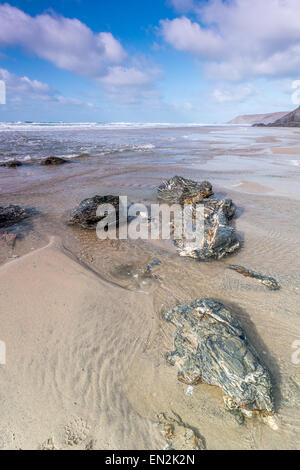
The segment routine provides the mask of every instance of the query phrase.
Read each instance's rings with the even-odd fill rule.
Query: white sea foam
[[[20,130],[24,131],[37,130],[49,130],[49,128],[56,129],[100,129],[127,129],[160,128],[181,128],[211,126],[211,124],[199,123],[148,123],[126,122],[104,123],[91,122],[83,123],[46,122],[43,123],[38,122],[2,122],[0,125],[0,131],[13,130]]]

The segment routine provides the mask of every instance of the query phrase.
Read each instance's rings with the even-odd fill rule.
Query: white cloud
[[[103,85],[110,87],[135,86],[143,85],[148,84],[151,80],[150,76],[146,73],[134,67],[113,66],[109,68],[107,74],[103,77],[100,80]]]
[[[200,22],[192,21],[186,17],[177,18],[173,20],[161,20],[161,31],[165,40],[178,50],[187,52],[204,59],[209,75],[232,80],[241,80],[247,77],[269,77],[298,76],[300,68],[300,29],[299,25],[300,11],[300,0],[230,0],[225,2],[221,0],[210,0],[206,3],[194,1],[194,13]]]
[[[181,13],[185,13],[195,8],[194,0],[169,0],[169,2],[168,3],[177,11]]]
[[[49,61],[59,67],[85,76],[98,76],[105,73],[107,65],[118,64],[124,60],[126,54],[122,46],[111,33],[103,32],[96,34],[84,24],[78,20],[52,14],[44,14],[33,17],[14,7],[5,4],[0,6],[0,46],[18,45],[41,58]]]
[[[4,69],[0,68],[0,80],[4,80],[6,87],[7,103],[20,103],[37,101],[38,102],[51,102],[60,104],[80,106],[86,106],[90,107],[94,105],[74,98],[62,96],[54,89],[47,84],[36,80],[32,80],[26,76],[20,77]]]
[[[242,85],[233,87],[227,87],[223,86],[215,89],[212,94],[214,100],[219,103],[243,102],[250,97],[258,93],[258,92],[251,84]]]
[[[131,100],[135,93],[140,97],[144,94],[145,98],[150,94],[151,80],[155,79],[155,74],[145,68],[143,64],[137,63],[136,59],[128,56],[121,44],[111,33],[107,32],[94,33],[90,28],[77,19],[71,19],[53,14],[44,14],[33,17],[8,4],[0,5],[0,47],[15,45],[20,46],[26,51],[50,62],[60,68],[85,76],[91,77],[112,96],[130,94]],[[123,64],[126,58],[126,66]]]
[[[165,20],[161,21],[162,33],[165,40],[179,50],[187,52],[204,57],[214,57],[218,55],[223,46],[223,43],[220,37],[212,31],[203,29],[198,23],[193,22],[189,19],[185,17],[177,18],[173,20]]]
[[[148,104],[157,105],[160,99],[159,94],[156,89],[155,82],[160,75],[160,70],[147,62],[146,60],[135,60],[131,66],[113,66],[109,67],[106,75],[98,79],[97,81],[102,88],[106,91],[111,98],[123,103],[132,104],[139,104],[146,100]]]

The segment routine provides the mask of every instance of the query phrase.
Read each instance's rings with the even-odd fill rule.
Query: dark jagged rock
[[[246,277],[250,277],[251,278],[256,279],[267,287],[268,289],[273,290],[279,290],[280,286],[277,280],[272,277],[266,276],[250,270],[242,266],[235,265],[231,265],[227,268],[233,270]]]
[[[2,167],[11,168],[15,168],[19,167],[23,165],[22,162],[21,162],[17,160],[11,160],[9,161],[0,163],[1,168]]]
[[[168,180],[163,182],[158,188],[157,193],[157,198],[165,200],[173,203],[184,204],[184,203],[189,204],[210,197],[213,193],[212,186],[209,182],[205,181],[201,182],[197,182],[177,176],[175,176]]]
[[[164,319],[176,326],[175,339],[174,338],[175,351],[168,354],[167,358],[169,363],[178,368],[178,379],[189,385],[195,385],[201,382],[210,385],[220,387],[224,393],[224,401],[228,409],[237,412],[241,411],[248,417],[254,412],[261,414],[265,417],[271,417],[274,413],[271,379],[268,371],[260,359],[257,353],[247,339],[237,319],[232,311],[219,302],[209,299],[198,299],[186,305],[176,307],[163,315]]]
[[[32,208],[27,208],[15,205],[10,205],[6,207],[0,207],[0,227],[7,227],[23,220],[35,214],[37,212]]]
[[[191,240],[184,236],[180,239],[176,239],[175,243],[180,256],[191,257],[199,260],[220,259],[229,254],[232,254],[240,248],[240,243],[235,230],[231,225],[230,220],[235,216],[236,208],[231,199],[220,200],[212,199],[204,202],[204,229],[202,238],[199,235],[199,240]],[[188,209],[191,217],[195,214],[195,206]],[[192,223],[191,232],[197,230]]]
[[[97,216],[96,211],[97,213],[98,206],[105,204],[109,204],[115,207],[117,220],[119,213],[119,197],[111,195],[101,196],[96,195],[94,197],[83,200],[78,207],[73,210],[69,222],[70,225],[79,225],[86,229],[96,229],[97,225],[105,216]]]
[[[69,163],[69,161],[63,158],[57,157],[47,157],[41,161],[41,165],[49,166],[53,165],[53,166],[57,165],[61,165],[64,164]]]

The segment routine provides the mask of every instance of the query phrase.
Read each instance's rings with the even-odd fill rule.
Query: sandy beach
[[[299,449],[300,413],[300,390],[299,367],[292,362],[293,343],[300,339],[299,297],[300,250],[299,246],[300,166],[297,162],[299,130],[221,126],[193,127],[143,127],[121,128],[71,126],[67,128],[24,126],[0,128],[0,161],[7,161],[15,149],[23,163],[18,169],[0,168],[1,205],[16,204],[38,208],[38,215],[6,229],[17,236],[13,247],[0,242],[0,340],[6,343],[6,365],[0,365],[0,449],[163,449],[167,444],[156,419],[159,412],[180,417],[186,425],[195,430],[206,449]],[[210,180],[217,197],[231,197],[238,207],[234,225],[243,246],[238,252],[219,261],[203,262],[179,257],[170,241],[98,240],[95,231],[66,225],[70,211],[83,199],[98,194],[128,195],[129,201],[148,203],[156,202],[156,189],[163,179],[177,174],[199,181]],[[270,371],[273,383],[278,431],[274,431],[258,419],[247,419],[241,427],[225,409],[220,389],[203,384],[194,386],[192,392],[176,378],[176,370],[166,363],[165,354],[173,349],[174,328],[162,319],[162,313],[179,303],[186,303],[196,298],[213,298],[232,308],[251,342]],[[276,278],[281,283],[281,291],[272,292],[253,280],[226,269],[231,264],[238,264]],[[69,163],[60,167],[41,167],[40,159],[53,154],[67,158]],[[154,258],[162,262],[155,269],[158,278],[145,278],[137,274]]]

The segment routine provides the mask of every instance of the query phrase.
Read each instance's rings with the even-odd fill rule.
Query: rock
[[[116,216],[118,219],[119,211],[119,197],[111,195],[101,196],[97,195],[91,198],[88,198],[82,201],[77,208],[72,211],[71,216],[69,220],[69,225],[79,225],[86,229],[96,229],[97,225],[104,217],[102,216],[97,216],[96,213],[99,205],[106,204],[110,204],[114,206],[116,210]]]
[[[11,160],[9,161],[0,163],[0,166],[3,167],[11,168],[15,168],[19,167],[23,165],[22,162],[21,162],[17,160]]]
[[[15,234],[0,230],[0,242],[4,242],[7,245],[11,247],[13,247],[16,239],[17,237]]]
[[[27,208],[15,205],[10,205],[6,207],[4,207],[0,206],[0,227],[6,227],[14,224],[23,220],[24,219],[29,217],[35,213],[35,210],[31,208]]]
[[[166,450],[204,450],[205,446],[204,439],[197,436],[195,431],[183,423],[180,417],[176,419],[169,417],[163,413],[160,413],[157,417],[161,432],[166,441],[167,445]]]
[[[146,272],[152,274],[152,268],[156,266],[158,266],[162,264],[160,260],[156,259],[152,259],[154,260],[150,261],[146,268]]]
[[[247,339],[237,319],[232,311],[219,302],[209,299],[198,299],[186,305],[178,306],[162,315],[164,319],[176,326],[174,343],[175,351],[168,354],[167,359],[170,364],[178,368],[178,379],[189,385],[195,385],[201,382],[210,385],[220,387],[224,393],[224,401],[227,409],[236,412],[240,411],[249,417],[253,412],[261,414],[265,417],[272,416],[274,412],[271,379],[268,371],[260,359],[257,353]]]
[[[246,277],[248,277],[256,279],[267,287],[268,289],[273,290],[279,290],[280,286],[277,280],[272,277],[266,276],[250,270],[242,266],[235,265],[231,265],[227,268],[233,270]]]
[[[174,203],[182,204],[186,203],[187,204],[210,197],[213,193],[212,186],[209,182],[205,181],[201,182],[197,182],[177,176],[163,182],[158,188],[157,193],[157,198],[165,200]]]
[[[230,224],[230,220],[235,216],[236,208],[231,199],[220,200],[212,199],[204,202],[204,227],[203,236],[196,240],[190,240],[185,235],[180,239],[175,239],[175,244],[180,256],[191,257],[199,260],[220,259],[229,254],[231,254],[240,248],[240,243],[235,230]],[[187,212],[194,215],[196,205],[189,207]],[[195,226],[191,227],[195,232]]]
[[[69,163],[69,161],[63,158],[57,157],[47,157],[41,161],[41,165],[49,166],[52,165],[61,165],[67,163]]]

